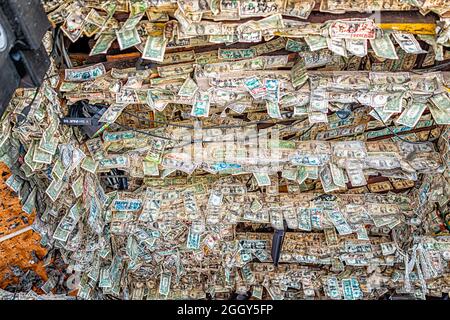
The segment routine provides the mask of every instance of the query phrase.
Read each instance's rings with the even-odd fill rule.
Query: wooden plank
[[[435,35],[436,24],[434,23],[382,23],[377,25],[382,29],[384,29],[400,31],[406,32],[414,34]]]
[[[290,16],[282,16],[287,19],[313,23],[322,23],[329,20],[359,18],[370,18],[375,19],[377,23],[430,23],[434,23],[441,18],[432,12],[424,16],[418,10],[398,11],[382,11],[374,13],[375,12],[365,12],[351,11],[351,7],[348,12],[338,14],[318,11],[317,6],[315,9],[306,20]],[[120,22],[126,21],[129,15],[128,13],[118,13],[113,16]],[[241,23],[252,20],[258,20],[264,17],[255,17],[253,18],[244,18],[238,21]],[[236,23],[236,21],[223,21],[223,23]],[[208,21],[207,19],[202,21]]]
[[[113,55],[108,55],[106,56],[106,60],[109,62],[117,61],[130,60],[137,59],[141,57],[141,53],[138,51],[136,52],[128,53]]]
[[[32,230],[31,226],[28,226],[19,230],[9,234],[2,237],[0,237],[0,242],[2,242],[8,240],[17,236],[21,234],[29,231]]]
[[[329,20],[344,19],[359,18],[368,18],[375,19],[375,23],[408,23],[412,24],[435,23],[440,17],[433,13],[431,13],[424,16],[419,12],[417,11],[380,11],[382,12],[372,13],[349,12],[342,14],[337,14],[318,12],[312,12],[308,19],[304,20],[298,19],[300,21],[305,21],[313,23],[321,23],[325,22]],[[286,18],[291,18],[286,16]]]

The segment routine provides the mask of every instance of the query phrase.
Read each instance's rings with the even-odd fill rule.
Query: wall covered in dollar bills
[[[50,275],[41,298],[118,299],[228,299],[237,293],[251,299],[303,299],[370,300],[399,295],[414,299],[446,296],[450,290],[449,180],[450,68],[450,9],[444,1],[281,1],[169,1],[55,1],[42,1],[56,30],[46,36],[47,51],[56,47],[56,56],[41,88],[18,90],[1,122],[0,159],[13,170],[8,186],[20,195],[26,183],[29,191],[22,201],[25,209],[37,211],[32,227],[51,258],[62,260],[69,272]],[[274,232],[285,234],[282,246],[273,241]],[[19,298],[36,298],[36,291],[19,292]],[[0,297],[11,298],[11,292],[2,290]]]

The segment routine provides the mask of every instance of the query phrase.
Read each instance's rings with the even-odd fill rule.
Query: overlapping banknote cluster
[[[109,72],[103,64],[93,64],[85,68],[65,71],[65,80],[60,89],[70,102],[86,99],[93,102],[103,102],[116,104],[103,118],[109,117],[108,123],[114,121],[127,104],[144,104],[159,112],[175,104],[184,111],[189,105],[191,117],[204,118],[220,109],[222,117],[229,113],[241,114],[251,111],[266,110],[270,119],[282,119],[288,111],[295,117],[307,114],[310,123],[327,123],[327,112],[348,108],[349,104],[359,103],[373,107],[372,116],[385,122],[398,116],[396,123],[413,128],[428,105],[437,124],[449,124],[445,116],[449,101],[439,73],[425,75],[425,84],[421,85],[422,75],[401,73],[391,74],[375,72],[411,70],[416,63],[418,55],[426,54],[422,66],[432,65],[449,57],[450,28],[444,19],[436,28],[436,35],[423,32],[416,35],[399,31],[379,28],[373,19],[334,20],[319,24],[289,19],[287,12],[257,12],[261,6],[252,7],[251,14],[246,11],[252,2],[219,2],[219,12],[202,9],[198,1],[152,4],[141,2],[110,2],[83,6],[81,2],[68,2],[48,15],[55,25],[61,23],[64,34],[73,41],[77,41],[83,34],[97,39],[91,50],[91,56],[107,53],[116,41],[120,50],[135,48],[142,52],[142,61],[149,61],[145,70],[125,72],[114,68]],[[330,71],[367,69],[374,73],[313,73],[310,69]],[[253,19],[242,23],[228,21],[235,5],[240,17]],[[115,13],[130,10],[129,17],[123,22],[118,22]],[[73,28],[75,35],[69,33],[67,22],[78,21],[81,25]],[[220,21],[204,20],[208,13],[215,17],[226,14]],[[89,11],[86,16],[68,17],[64,21],[64,14],[81,15],[83,11]],[[152,10],[165,14],[164,18],[152,16]],[[94,23],[90,20],[93,15],[102,21]],[[85,28],[90,29],[93,24],[95,31],[86,33]],[[272,8],[282,8],[274,2]],[[98,79],[85,84],[79,82]],[[423,49],[418,39],[428,48]],[[221,47],[208,50],[213,45]]]
[[[234,293],[250,293],[254,299],[377,299],[387,293],[408,295],[412,298],[439,297],[450,291],[449,178],[448,164],[450,108],[448,72],[417,72],[413,70],[419,56],[424,57],[422,66],[434,66],[436,61],[448,60],[449,29],[446,19],[439,21],[435,34],[414,34],[382,29],[371,19],[334,20],[320,25],[304,22],[319,1],[221,1],[44,1],[51,21],[74,43],[84,36],[96,39],[85,65],[59,70],[51,68],[41,89],[19,89],[1,122],[0,159],[13,169],[7,184],[22,197],[24,212],[37,212],[33,229],[41,235],[41,244],[49,249],[48,262],[57,257],[67,263],[66,289],[82,299],[227,299]],[[320,11],[337,13],[350,10],[410,10],[414,5],[444,15],[446,6],[437,1],[379,1],[372,3],[321,0]],[[95,106],[100,125],[95,133],[60,123],[78,106]],[[116,54],[136,47],[146,68],[128,67],[103,59],[106,52]],[[276,231],[286,230],[278,267],[273,266],[272,235]],[[64,297],[51,294],[59,281],[49,276],[42,299]],[[33,292],[21,294],[22,299],[38,299]],[[0,297],[8,299],[9,293],[0,291]]]
[[[366,12],[369,11],[378,11],[389,10],[396,11],[418,9],[421,14],[425,15],[431,12],[442,15],[449,11],[447,0],[422,0],[376,1],[352,0],[322,0],[320,3],[320,11],[334,13],[342,13],[354,11]]]
[[[270,158],[261,158],[259,164],[242,162],[242,167],[212,158],[196,166],[170,151],[171,142],[136,131],[112,131],[114,123],[99,137],[80,142],[69,127],[62,126],[53,116],[67,112],[58,97],[49,95],[53,84],[48,80],[40,93],[37,106],[23,119],[21,106],[29,104],[27,91],[13,100],[11,112],[3,123],[3,161],[18,169],[10,179],[12,188],[20,193],[23,180],[36,181],[36,193],[24,199],[24,206],[39,211],[34,229],[42,235],[42,244],[57,249],[78,277],[78,296],[85,299],[98,299],[111,295],[127,299],[227,298],[232,291],[252,291],[253,297],[277,299],[365,299],[376,298],[387,292],[407,293],[419,298],[448,292],[449,235],[423,237],[443,231],[434,207],[436,202],[444,207],[448,202],[448,190],[444,190],[442,181],[445,165],[432,143],[337,141],[270,141],[269,146],[280,153],[288,166],[273,171],[274,165]],[[378,174],[408,180],[418,180],[417,176],[424,174],[428,177],[416,198],[405,195],[358,194],[357,187],[366,184],[367,178]],[[267,228],[284,229],[284,220],[289,228],[280,259],[281,267],[275,268],[271,263],[271,233],[264,232]],[[129,190],[115,191],[100,176],[112,169],[122,169],[129,178]],[[16,164],[11,156],[21,142],[26,155]],[[225,137],[220,128],[205,138]],[[304,193],[311,184],[323,192]],[[56,144],[54,153],[46,152],[48,143]],[[44,195],[44,201],[36,204],[37,194]],[[288,193],[279,191],[286,181]],[[252,166],[260,171],[247,173]],[[177,134],[166,130],[158,134]],[[242,173],[233,176],[218,173]],[[348,187],[351,194],[341,193]],[[185,173],[174,177],[174,171]]]
[[[359,57],[367,55],[369,42],[377,57],[392,59],[398,59],[391,37],[409,54],[424,53],[413,34],[398,31],[382,30],[370,19],[359,19],[341,20],[323,23],[311,23],[305,22],[315,5],[315,1],[278,0],[274,1],[195,1],[88,1],[76,0],[63,2],[51,1],[46,2],[50,20],[54,26],[60,25],[65,35],[73,42],[84,36],[97,39],[90,54],[97,55],[106,53],[116,39],[121,51],[135,47],[141,52],[143,59],[161,63],[166,50],[188,46],[204,46],[210,44],[258,43],[263,40],[267,41],[277,36],[281,36],[292,39],[287,46],[300,51],[304,51],[297,43],[306,41],[308,47],[317,55],[327,49],[340,56],[346,57],[353,55]],[[358,10],[408,10],[409,6],[404,2],[388,1],[386,5],[377,1],[373,9],[365,2],[355,6],[353,1],[348,3],[340,1],[333,5],[331,1],[322,1],[321,11],[340,13],[343,7],[353,11]],[[444,17],[442,23],[444,27],[437,29],[437,37],[433,36],[434,30],[428,31],[420,37],[430,45],[437,60],[444,60],[442,46],[448,46],[449,30],[445,26],[448,21]],[[224,50],[218,59],[231,60],[254,57],[265,53],[254,48],[235,52]],[[444,3],[411,1],[426,12],[433,10],[444,13],[449,7]],[[129,12],[129,17],[122,23],[116,14]],[[251,18],[244,23],[238,20]]]
[[[255,113],[248,116],[253,120],[295,120],[307,117],[310,124],[329,123],[328,112],[333,111],[348,112],[356,104],[371,108],[370,116],[384,123],[394,120],[395,124],[411,128],[417,125],[425,110],[429,110],[436,124],[443,125],[449,124],[450,99],[443,78],[443,74],[439,72],[420,74],[404,72],[370,72],[306,71],[304,60],[300,60],[289,70],[277,70],[288,62],[289,56],[267,56],[230,62],[220,62],[196,67],[195,72],[189,62],[186,71],[194,74],[176,75],[176,68],[183,68],[184,63],[177,65],[158,68],[159,77],[151,77],[147,71],[128,70],[129,72],[113,69],[109,72],[100,64],[78,69],[65,69],[65,79],[60,89],[70,103],[85,100],[95,103],[106,103],[114,106],[102,115],[104,122],[113,123],[128,105],[146,105],[152,110],[168,114],[177,110],[182,111],[182,119],[188,121],[218,115],[223,117]],[[164,77],[170,68],[173,75]],[[175,53],[179,56],[190,53]],[[78,82],[87,80],[95,80],[84,83]],[[265,111],[267,116],[262,115],[261,111]]]

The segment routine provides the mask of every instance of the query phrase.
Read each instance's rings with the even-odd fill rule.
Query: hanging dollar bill
[[[297,208],[297,211],[299,226],[297,227],[301,230],[306,231],[310,231],[312,230],[311,219],[311,212],[309,208]]]
[[[386,33],[380,37],[374,38],[376,39],[371,39],[369,40],[372,48],[377,56],[382,58],[391,59],[398,59],[398,56],[395,49],[394,45],[391,40],[390,37],[390,33]]]
[[[171,277],[172,277],[171,273],[162,273],[160,278],[159,289],[159,294],[160,294],[167,297],[170,291],[171,281]]]
[[[329,165],[325,165],[320,172],[319,175],[322,185],[324,192],[328,193],[339,189],[339,186],[334,183],[333,179],[332,172]]]
[[[127,104],[113,104],[104,112],[98,121],[101,122],[109,123],[110,124],[115,122],[122,112],[127,106]]]
[[[258,184],[258,186],[269,186],[271,185],[271,181],[269,175],[264,173],[255,173],[253,174]]]
[[[136,27],[139,22],[143,17],[145,13],[146,12],[142,12],[134,15],[130,15],[126,21],[124,23],[120,31],[121,32],[128,30],[132,30]]]
[[[200,244],[201,234],[194,232],[190,229],[188,234],[186,246],[187,249],[197,250],[200,248]]]
[[[116,36],[121,50],[124,50],[135,46],[141,43],[141,39],[136,28],[134,28],[130,30],[116,31]]]
[[[112,205],[112,208],[117,211],[136,211],[140,210],[142,206],[142,200],[128,199],[119,200],[121,199],[115,199]]]
[[[345,187],[346,185],[345,180],[344,171],[335,164],[334,163],[330,163],[330,167],[333,180],[333,183],[340,187]]]
[[[308,45],[304,42],[302,42],[287,38],[289,39],[286,41],[285,48],[287,51],[296,52],[301,52],[308,51]]]
[[[85,21],[86,15],[81,12],[80,10],[75,10],[77,11],[70,12],[70,13],[65,20],[63,26],[62,24],[61,29],[66,36],[72,41],[70,42],[76,42],[81,36],[83,32],[85,25]]]
[[[266,107],[268,115],[272,118],[277,119],[282,119],[282,116],[280,110],[279,104],[276,102],[270,101],[266,101]]]
[[[79,203],[78,203],[71,207],[71,208],[67,214],[62,218],[55,231],[53,234],[53,238],[57,240],[59,240],[63,242],[67,241],[68,238],[70,234],[74,229],[80,218],[80,210]]]
[[[64,81],[72,81],[76,82],[83,81],[89,81],[104,75],[106,72],[106,70],[103,64],[99,63],[94,65],[83,68],[71,69],[67,69],[64,71],[65,73]]]
[[[370,115],[374,118],[384,123],[388,123],[387,122],[395,113],[396,112],[388,111],[384,111],[383,109],[379,108],[374,108],[370,111],[369,115]]]
[[[367,19],[355,19],[346,21],[342,20],[332,21],[329,27],[329,34],[331,38],[356,39],[375,39],[375,25],[373,20]]]
[[[388,96],[388,99],[386,103],[383,108],[383,112],[392,112],[399,113],[402,111],[404,99],[404,94],[393,94]]]
[[[414,54],[418,54],[427,53],[420,46],[420,45],[413,35],[411,34],[394,32],[393,34],[394,38],[403,50],[408,53]]]
[[[22,179],[18,176],[14,174],[11,174],[9,178],[5,181],[5,184],[13,190],[14,192],[18,193],[24,181],[23,179]]]
[[[196,99],[193,106],[191,113],[192,116],[199,117],[208,117],[209,113],[210,105],[210,96],[209,92],[204,92],[198,91],[196,95]]]
[[[326,38],[327,40],[327,38],[320,35],[309,35],[305,37],[305,41],[308,45],[311,51],[315,51],[327,48],[328,46]]]
[[[437,124],[445,125],[450,124],[450,99],[446,93],[440,93],[440,94],[432,96],[430,99],[432,105],[429,106],[431,112],[433,116],[433,118]]]
[[[54,179],[50,184],[46,190],[46,193],[53,202],[55,202],[58,198],[61,193],[64,186],[64,182],[62,180]]]
[[[345,40],[342,38],[327,38],[327,45],[329,50],[340,56],[347,57],[347,53],[346,49]]]
[[[222,60],[235,60],[253,58],[256,54],[255,55],[255,51],[253,48],[243,49],[220,49],[219,47],[218,54],[218,58]]]
[[[149,36],[147,39],[142,56],[142,59],[150,60],[158,62],[163,62],[166,46],[168,41],[162,37],[157,37]]]
[[[291,71],[291,79],[292,85],[296,88],[302,86],[308,79],[308,73],[306,72],[305,63],[303,59],[304,58],[300,58],[292,68]]]
[[[308,19],[309,16],[313,9],[314,9],[316,2],[315,0],[300,1],[292,0],[288,0],[285,2],[283,14],[287,16],[291,16],[296,17],[303,19]]]
[[[347,39],[345,40],[346,46],[346,48],[349,53],[359,57],[363,57],[367,55],[367,39]]]
[[[335,277],[331,277],[327,279],[327,292],[328,296],[332,299],[341,299],[341,294],[338,279]]]
[[[349,279],[342,279],[342,286],[343,290],[344,300],[354,300],[353,294],[352,291],[352,287],[351,280]]]
[[[177,94],[180,96],[185,97],[189,97],[189,98],[194,96],[198,89],[198,87],[196,83],[191,77],[187,77]]]
[[[89,55],[92,56],[100,54],[104,54],[107,53],[112,44],[116,39],[116,35],[111,33],[104,33],[100,35],[100,36],[97,40]]]
[[[345,235],[349,234],[353,232],[351,228],[348,224],[347,222],[340,211],[336,211],[335,210],[331,211],[327,212],[328,217],[331,221],[340,235]]]
[[[266,93],[267,89],[266,88],[260,80],[256,77],[249,77],[251,78],[246,78],[244,81],[244,85],[254,99],[258,99],[263,97]]]
[[[426,107],[426,104],[419,102],[413,102],[410,107],[404,110],[403,112],[396,121],[396,123],[412,128],[415,127],[419,120]]]
[[[159,171],[158,164],[154,162],[150,161],[143,161],[143,171],[145,176],[159,176]]]

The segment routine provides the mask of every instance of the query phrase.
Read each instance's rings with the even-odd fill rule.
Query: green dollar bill
[[[352,287],[351,279],[342,279],[342,286],[345,300],[354,300],[353,294]]]
[[[82,195],[84,186],[83,187],[84,181],[84,176],[80,176],[72,183],[71,188],[76,198],[80,197]]]
[[[272,118],[279,119],[283,118],[282,117],[280,110],[279,104],[277,102],[267,101],[266,102],[266,106],[268,115]]]
[[[304,38],[311,51],[315,51],[327,48],[328,46],[326,39],[327,38],[319,35],[309,35]]]
[[[149,36],[147,39],[142,57],[143,59],[150,60],[158,62],[163,62],[164,58],[164,56],[168,40],[163,38],[165,37],[157,37]]]
[[[35,207],[36,199],[37,189],[36,186],[28,196],[22,207],[22,210],[28,214],[31,214],[33,211]]]
[[[50,184],[46,190],[46,193],[50,198],[53,202],[55,202],[59,196],[63,188],[64,184],[64,182],[63,181],[58,179],[54,179]]]
[[[254,176],[258,184],[258,186],[270,186],[271,184],[271,180],[268,174],[264,173],[253,173]]]
[[[170,292],[171,278],[172,277],[171,273],[162,273],[161,275],[159,287],[159,294],[163,295],[164,296],[168,296],[169,292]]]
[[[308,45],[304,42],[298,41],[291,39],[287,39],[286,46],[285,44],[285,48],[287,51],[296,52],[300,52],[309,51],[309,49]]]
[[[55,155],[58,146],[59,140],[59,136],[54,135],[55,131],[47,129],[44,133],[43,137],[40,141],[38,147],[41,151],[48,153],[52,155]]]
[[[292,85],[296,88],[302,86],[308,79],[308,74],[305,67],[305,63],[303,59],[304,58],[300,58],[294,66],[292,67],[291,72],[291,79]]]
[[[198,88],[197,84],[196,83],[191,77],[187,77],[185,81],[178,92],[178,95],[184,97],[192,97],[197,92]]]
[[[197,94],[191,113],[192,116],[199,117],[208,117],[209,113],[210,105],[210,96],[208,92],[200,92],[200,90]]]
[[[377,56],[382,58],[391,59],[398,59],[398,56],[395,49],[394,45],[392,42],[388,33],[387,33],[383,35],[383,36],[372,39],[369,40],[372,48]]]
[[[50,164],[52,161],[53,154],[45,152],[40,149],[37,147],[35,147],[33,157],[33,162],[38,163],[46,164]]]
[[[98,161],[95,161],[92,157],[88,156],[84,158],[81,164],[81,168],[91,173],[95,174],[96,171],[98,166]]]
[[[431,103],[432,103],[429,107],[434,120],[437,124],[443,125],[447,125],[450,124],[450,99],[446,93],[441,93],[439,94],[434,96],[430,98]]]
[[[143,167],[144,175],[147,176],[159,176],[159,171],[158,164],[157,162],[147,161],[143,161]]]
[[[106,69],[102,63],[99,63],[94,65],[82,68],[70,69],[65,69],[65,75],[64,80],[73,82],[86,81],[92,80],[99,77],[104,75],[106,73]]]
[[[413,102],[410,107],[404,110],[403,112],[396,121],[397,124],[400,124],[411,128],[415,127],[418,122],[419,121],[422,114],[426,108],[426,104],[425,103],[417,102]]]
[[[137,28],[134,28],[130,30],[126,30],[116,31],[116,33],[117,39],[121,50],[125,50],[125,49],[133,47],[141,43],[141,39],[136,29]]]
[[[255,50],[253,48],[239,49],[220,49],[219,47],[218,54],[218,58],[222,60],[235,60],[253,58],[256,54]]]

